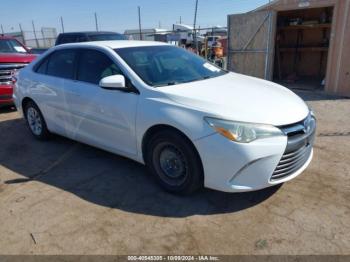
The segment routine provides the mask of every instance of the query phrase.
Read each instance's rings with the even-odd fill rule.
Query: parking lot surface
[[[143,166],[127,159],[57,136],[45,143],[35,140],[16,111],[0,109],[0,254],[214,254],[218,255],[231,254],[350,254],[350,100],[338,99],[322,95],[303,94],[318,117],[318,127],[313,161],[310,166],[302,175],[282,186],[249,193],[232,194],[203,190],[191,196],[179,197],[163,192]]]

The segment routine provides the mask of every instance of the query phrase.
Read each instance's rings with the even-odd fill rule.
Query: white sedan
[[[189,193],[201,187],[205,187],[228,192],[252,191],[282,183],[299,175],[310,163],[313,153],[312,147],[316,125],[315,117],[303,101],[291,91],[274,83],[223,70],[184,49],[161,43],[141,41],[106,41],[60,45],[51,49],[19,73],[14,94],[17,110],[23,114],[33,135],[39,139],[46,139],[52,132],[132,159],[146,165],[163,187],[170,192]]]

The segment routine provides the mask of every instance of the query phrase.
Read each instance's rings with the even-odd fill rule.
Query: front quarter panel
[[[183,133],[192,141],[196,140],[209,135],[215,133],[204,120],[204,113],[196,110],[176,103],[161,95],[153,95],[140,100],[136,122],[136,133],[139,161],[144,163],[142,153],[142,140],[147,131],[152,127],[158,125],[166,125],[177,129]],[[159,92],[154,91],[155,94]],[[154,93],[152,92],[146,92],[149,93]]]

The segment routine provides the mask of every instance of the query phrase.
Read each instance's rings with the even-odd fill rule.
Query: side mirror
[[[105,78],[101,79],[99,84],[102,88],[109,89],[122,89],[126,88],[125,81],[125,77],[122,75],[110,75],[112,76],[103,77]]]

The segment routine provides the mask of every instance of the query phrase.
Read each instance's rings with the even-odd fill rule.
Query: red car
[[[13,103],[12,95],[13,93],[13,87],[15,80],[14,75],[16,71],[24,67],[36,58],[36,55],[30,54],[28,49],[17,40],[13,38],[1,35],[0,36],[0,107],[14,104]]]

